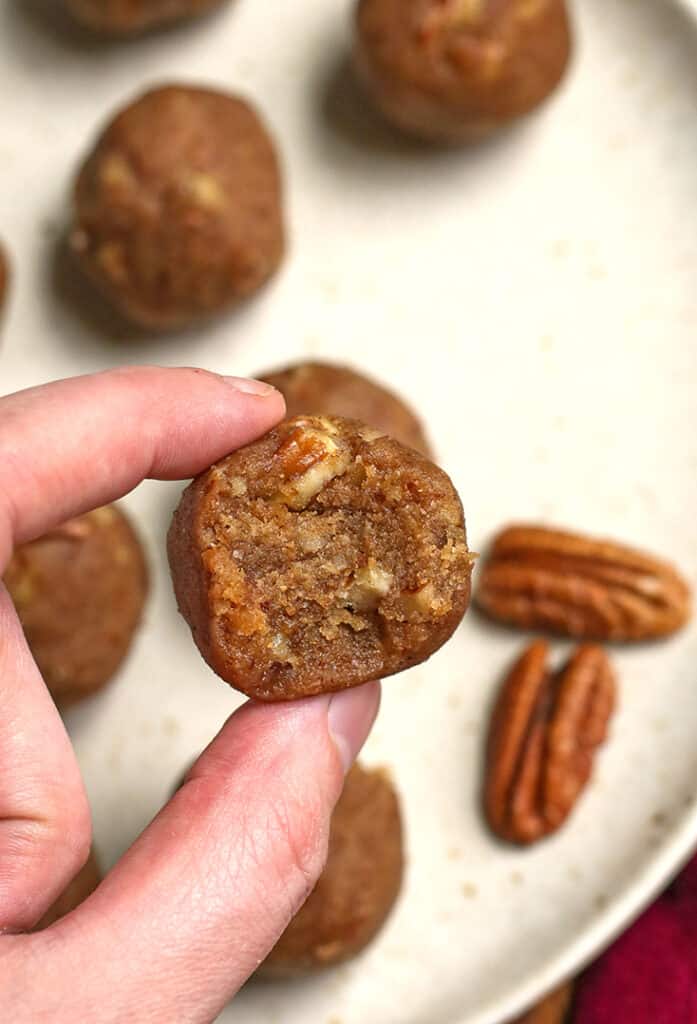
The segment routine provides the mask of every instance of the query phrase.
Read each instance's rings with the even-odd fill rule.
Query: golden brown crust
[[[354,957],[374,938],[385,922],[397,899],[401,885],[404,863],[402,826],[398,796],[388,775],[382,771],[370,771],[356,764],[347,776],[344,790],[332,817],[327,864],[316,887],[260,968],[259,975],[266,977],[287,977],[326,967]]]
[[[259,378],[275,386],[285,397],[287,418],[305,414],[319,413],[358,420],[387,434],[406,446],[414,449],[429,458],[434,456],[418,416],[400,397],[379,383],[345,366],[320,362],[301,362],[264,374]]]
[[[40,930],[48,927],[78,907],[97,887],[101,880],[101,870],[93,847],[87,861],[61,895],[49,909],[37,925],[35,930]]]
[[[196,17],[222,4],[226,0],[66,0],[67,8],[76,21],[95,32],[107,35],[126,35],[137,34],[172,22]]]
[[[455,142],[481,137],[532,111],[555,90],[568,64],[571,48],[571,35],[565,0],[360,0],[357,7],[354,58],[356,70],[381,112],[401,129],[428,140]]]
[[[279,268],[284,248],[280,169],[271,138],[256,112],[244,100],[212,90],[183,86],[166,86],[146,92],[113,118],[82,167],[76,183],[74,224],[70,238],[71,248],[83,270],[121,314],[140,326],[157,329],[180,327],[225,309],[254,293]]]
[[[147,571],[142,547],[126,515],[114,506],[107,506],[72,520],[42,537],[17,549],[3,578],[13,599],[30,648],[45,681],[57,704],[65,707],[97,691],[109,681],[125,657],[141,615],[147,590]]]
[[[266,701],[292,699],[362,684],[422,662],[449,638],[468,607],[472,558],[468,552],[461,503],[447,475],[416,452],[364,425],[335,417],[306,416],[284,422],[260,440],[227,457],[197,479],[186,489],[169,531],[168,550],[177,601],[204,658],[221,677],[249,696]]]

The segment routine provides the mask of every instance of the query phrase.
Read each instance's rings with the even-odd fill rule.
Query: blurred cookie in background
[[[278,270],[285,248],[280,167],[273,141],[257,113],[245,100],[218,91],[181,85],[171,85],[150,90],[118,112],[109,122],[79,172],[74,195],[74,219],[68,245],[80,268],[114,310],[138,327],[157,330],[176,329],[221,312],[255,293]]]
[[[116,36],[126,36],[136,34],[179,21],[194,18],[222,5],[227,0],[66,0],[67,10],[76,21],[90,30],[100,34]]]
[[[399,129],[428,141],[453,143],[472,141],[493,133],[538,107],[559,85],[571,55],[571,31],[565,0],[430,0],[359,0],[356,10],[354,41],[354,64],[358,78],[380,112]]]
[[[56,703],[64,708],[98,691],[112,678],[127,654],[142,613],[148,586],[144,551],[131,523],[124,513],[112,504],[68,521],[43,536],[16,549],[4,575],[4,581],[13,600],[32,654]]]
[[[381,431],[429,458],[433,458],[433,452],[418,416],[410,406],[395,393],[375,380],[347,366],[316,361],[295,363],[279,369],[261,374],[259,378],[279,389],[286,400],[287,418],[316,413],[359,420]]]
[[[260,977],[285,977],[299,975],[345,961],[359,954],[379,932],[396,902],[401,886],[404,868],[403,830],[398,796],[390,777],[385,771],[368,769],[356,763],[349,773],[332,817],[327,864],[315,888],[257,972]]]
[[[101,870],[93,847],[86,862],[61,895],[49,909],[39,922],[34,930],[40,930],[48,927],[78,907],[97,887],[101,880]]]

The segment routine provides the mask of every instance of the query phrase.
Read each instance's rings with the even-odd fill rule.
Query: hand
[[[0,933],[0,1018],[13,1024],[134,1022],[192,1024],[210,1022],[262,960],[315,883],[326,856],[329,821],[347,769],[361,747],[378,710],[379,684],[284,705],[245,705],[230,718],[187,776],[187,781],[83,905],[45,931],[26,935],[86,860],[91,840],[90,814],[76,761],[60,718],[32,660],[8,594],[0,587]],[[283,414],[282,396],[264,385],[187,369],[133,368],[58,382],[0,399],[0,577],[15,545],[35,538],[67,518],[121,497],[145,478],[187,478],[270,428]]]

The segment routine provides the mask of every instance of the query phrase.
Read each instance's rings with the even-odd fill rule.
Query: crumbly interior
[[[297,417],[258,443],[228,458],[211,471],[199,517],[203,562],[207,576],[213,638],[234,679],[254,679],[259,696],[267,698],[336,688],[387,675],[424,659],[448,637],[464,612],[468,599],[470,566],[460,502],[447,476],[425,459],[361,424],[324,417]]]

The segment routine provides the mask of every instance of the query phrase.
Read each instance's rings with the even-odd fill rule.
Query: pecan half
[[[594,645],[581,645],[564,667],[555,674],[548,669],[548,643],[537,640],[525,650],[506,679],[493,714],[489,737],[485,794],[485,810],[491,828],[499,837],[518,844],[531,843],[558,829],[567,818],[591,774],[595,750],[604,741],[615,701],[614,673],[603,649]]]
[[[527,629],[545,629],[577,638],[619,641],[637,641],[661,637],[676,631],[686,623],[690,615],[691,596],[688,584],[671,565],[653,556],[615,542],[538,526],[520,525],[507,528],[497,536],[482,571],[476,602],[492,618]]]

